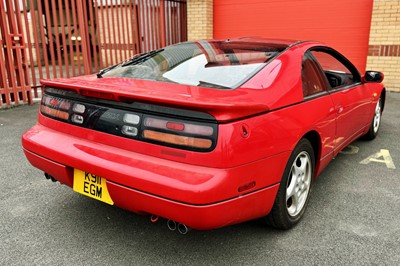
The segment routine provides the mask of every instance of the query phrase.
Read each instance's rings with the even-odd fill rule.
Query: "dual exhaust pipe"
[[[176,223],[175,221],[171,220],[167,220],[167,226],[169,230],[173,231],[177,230],[180,234],[184,235],[188,233],[190,230],[191,229],[184,224],[180,223]]]
[[[51,180],[53,182],[57,182],[57,180],[52,176],[47,173],[44,173],[46,179]]]
[[[177,223],[176,221],[172,220],[168,219],[170,220],[167,220],[167,226],[169,230],[173,231],[177,230],[180,234],[184,235],[188,233],[191,229],[184,224],[182,223]],[[150,220],[150,221],[154,223],[158,221],[159,217],[155,215],[151,215]]]

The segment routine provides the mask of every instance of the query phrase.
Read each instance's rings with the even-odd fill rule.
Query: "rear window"
[[[250,78],[268,63],[269,60],[284,50],[288,46],[279,44],[218,41],[213,42],[201,41],[199,42],[190,42],[169,46],[165,48],[138,55],[122,63],[103,72],[101,76],[109,76],[151,80],[175,83],[189,85],[225,89],[230,89],[238,87]]]

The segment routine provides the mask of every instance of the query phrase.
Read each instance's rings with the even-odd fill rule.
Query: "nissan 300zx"
[[[209,40],[181,43],[135,56],[121,63],[104,69],[96,74],[70,78],[43,80],[44,93],[40,104],[37,124],[22,136],[23,150],[30,163],[45,172],[46,177],[66,185],[81,194],[137,213],[151,215],[154,222],[159,217],[167,219],[170,228],[186,233],[188,227],[203,230],[217,228],[253,219],[260,218],[273,227],[287,229],[295,225],[303,216],[308,202],[313,181],[336,155],[350,143],[360,137],[372,139],[377,135],[385,102],[385,89],[382,83],[383,73],[367,70],[362,76],[350,61],[331,47],[314,41],[295,41],[254,38],[241,38],[229,40]]]

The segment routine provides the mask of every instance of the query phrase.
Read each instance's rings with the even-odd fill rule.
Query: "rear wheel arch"
[[[382,100],[382,113],[384,110],[386,98],[386,88],[383,88],[381,94],[381,96],[380,96]]]
[[[261,220],[265,222],[265,223],[279,229],[289,229],[298,223],[302,217],[305,211],[311,191],[315,166],[314,148],[312,143],[305,136],[299,140],[292,152],[286,165],[273,206],[269,214]]]
[[[378,99],[374,109],[373,116],[370,123],[369,127],[367,131],[362,137],[363,139],[367,140],[371,140],[375,139],[378,134],[380,128],[382,115],[385,103],[386,93],[386,91],[384,87]]]
[[[320,158],[321,152],[321,138],[318,132],[314,130],[312,130],[305,134],[301,139],[306,139],[310,142],[314,152],[315,165],[314,166],[314,180],[316,175],[316,174],[318,171]]]

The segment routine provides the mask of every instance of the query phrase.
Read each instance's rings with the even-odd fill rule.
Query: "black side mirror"
[[[364,82],[371,82],[378,83],[382,82],[384,78],[384,74],[382,72],[374,71],[366,71],[366,72],[363,78]]]

